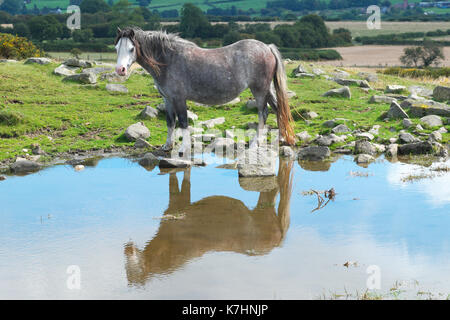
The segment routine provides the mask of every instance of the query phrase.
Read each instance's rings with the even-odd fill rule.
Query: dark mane
[[[128,27],[122,30],[119,29],[115,42],[116,45],[120,39],[125,37],[131,40],[136,49],[137,57],[143,59],[152,69],[156,74],[160,74],[160,66],[164,65],[165,57],[167,53],[175,49],[176,44],[181,44],[189,46],[197,46],[194,43],[181,38],[177,34],[169,33],[162,31],[143,31],[142,29],[135,27]]]

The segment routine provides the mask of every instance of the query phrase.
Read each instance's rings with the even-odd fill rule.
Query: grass
[[[153,86],[152,77],[134,74],[124,84],[130,89],[128,94],[114,95],[105,90],[106,82],[99,82],[96,87],[83,86],[75,83],[62,82],[61,78],[51,73],[58,64],[42,65],[28,65],[18,64],[2,64],[0,71],[0,161],[23,155],[22,148],[30,149],[31,144],[39,143],[42,149],[50,155],[79,150],[93,150],[134,145],[123,137],[123,133],[128,126],[139,121],[143,121],[151,132],[149,143],[155,146],[162,145],[165,141],[167,131],[164,117],[148,120],[140,120],[137,116],[146,105],[156,106],[163,101]],[[321,93],[340,86],[334,82],[323,79],[306,79],[288,78],[288,87],[298,95],[290,100],[291,108],[315,111],[320,116],[307,122],[300,118],[294,124],[295,132],[308,131],[311,136],[329,133],[330,129],[321,126],[324,121],[336,118],[349,119],[346,123],[352,130],[357,128],[368,130],[375,124],[381,125],[378,143],[397,136],[399,130],[403,128],[399,119],[386,122],[380,119],[380,115],[389,108],[389,104],[369,104],[368,100],[372,94],[381,94],[386,84],[415,85],[419,84],[431,88],[434,84],[411,79],[379,74],[379,80],[367,94],[358,87],[351,87],[352,99],[329,98],[321,97]],[[201,107],[188,102],[189,108],[199,116],[199,121],[225,116],[226,122],[216,128],[223,131],[232,127],[246,129],[249,122],[256,122],[258,118],[255,110],[248,110],[245,106],[246,101],[253,96],[247,89],[240,96],[241,100],[240,104],[221,107]],[[268,125],[276,127],[276,116],[271,112],[268,119]],[[355,78],[360,69],[346,68]],[[287,64],[287,75],[298,64]],[[320,66],[325,71],[332,74],[334,67]],[[450,138],[450,134],[446,133],[442,136],[445,144]],[[418,119],[413,119],[414,124],[418,124]],[[396,132],[391,132],[389,128],[394,128]],[[335,144],[332,149],[339,147]],[[424,131],[431,132],[431,128]]]

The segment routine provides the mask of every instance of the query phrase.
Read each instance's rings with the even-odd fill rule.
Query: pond
[[[280,161],[277,178],[247,180],[238,178],[237,170],[217,168],[219,160],[212,155],[205,160],[209,165],[184,171],[161,172],[158,168],[147,170],[134,161],[123,158],[110,158],[91,163],[81,172],[68,165],[59,165],[22,177],[10,176],[0,183],[0,298],[115,299],[302,299],[358,298],[381,296],[385,298],[448,298],[450,291],[450,186],[449,161],[437,163],[427,167],[399,162],[392,163],[380,158],[367,168],[357,166],[352,157],[343,156],[330,163],[305,163]],[[332,189],[337,193],[330,199],[320,191]]]

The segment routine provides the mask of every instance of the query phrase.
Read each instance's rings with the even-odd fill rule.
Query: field
[[[0,161],[22,155],[24,148],[29,149],[32,143],[39,143],[44,151],[51,155],[56,155],[63,152],[133,146],[124,137],[123,133],[128,126],[139,121],[138,115],[145,106],[149,105],[154,107],[163,101],[154,87],[151,77],[133,74],[125,84],[129,90],[129,94],[115,95],[105,90],[105,81],[91,87],[72,83],[62,82],[60,77],[51,74],[57,63],[45,66],[10,63],[2,66],[0,73],[0,94],[3,98],[0,107],[3,116],[0,125],[0,135],[2,142],[0,149]],[[375,124],[381,125],[380,140],[396,136],[399,132],[390,132],[389,127],[395,127],[398,131],[402,128],[400,119],[386,122],[380,120],[379,116],[389,108],[389,104],[369,104],[368,99],[375,94],[380,94],[387,84],[420,85],[431,88],[439,82],[425,82],[384,75],[379,75],[379,80],[368,93],[353,87],[351,100],[335,98],[325,98],[320,95],[329,89],[340,87],[336,83],[323,79],[303,79],[289,78],[288,87],[298,95],[290,101],[291,107],[315,111],[320,115],[308,125],[302,119],[295,122],[295,132],[307,131],[312,135],[326,131],[321,125],[324,121],[335,118],[343,118],[350,119],[352,128],[369,128]],[[216,128],[223,130],[233,127],[246,129],[247,123],[257,121],[257,113],[246,108],[245,103],[252,96],[248,90],[241,94],[241,103],[232,106],[207,108],[188,103],[190,109],[198,115],[200,120],[222,117],[226,117],[226,122]],[[155,146],[163,144],[167,133],[164,117],[143,121],[151,132],[150,143]],[[268,125],[276,127],[275,114],[269,114]],[[332,74],[334,66],[320,66],[325,72]],[[359,68],[347,69],[356,79]],[[288,74],[297,64],[286,65]],[[450,134],[444,134],[444,142],[449,139]]]

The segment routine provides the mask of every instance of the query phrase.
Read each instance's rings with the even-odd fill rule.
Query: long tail
[[[286,143],[290,145],[294,145],[295,141],[294,136],[294,131],[291,125],[292,120],[293,121],[290,109],[289,102],[287,95],[286,75],[283,62],[279,51],[275,45],[271,44],[269,47],[274,55],[276,59],[276,72],[273,80],[276,93],[277,103],[277,119],[279,130],[281,135],[284,139]]]

